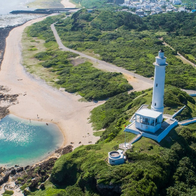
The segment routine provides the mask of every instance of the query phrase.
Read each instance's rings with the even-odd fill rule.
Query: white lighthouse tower
[[[155,58],[156,60],[153,64],[155,67],[154,80],[153,93],[151,109],[155,111],[163,113],[164,107],[164,93],[165,75],[165,69],[168,64],[166,62],[166,57],[164,57],[164,53],[163,50],[160,50],[157,57]]]

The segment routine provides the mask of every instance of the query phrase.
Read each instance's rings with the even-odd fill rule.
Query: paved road
[[[153,80],[150,79],[139,75],[133,72],[126,70],[123,68],[110,63],[104,62],[106,61],[99,60],[95,58],[78,51],[65,47],[62,42],[58,34],[54,25],[53,23],[51,26],[52,31],[59,46],[59,48],[65,51],[69,51],[80,55],[80,56],[88,59],[95,63],[96,65],[95,67],[99,69],[111,72],[119,72],[125,75],[126,76],[130,76],[135,78],[131,80],[128,80],[133,87],[133,90],[136,91],[144,90],[149,88],[153,87]],[[196,96],[196,90],[189,90],[181,89],[184,91],[188,93],[189,94],[195,94]],[[184,58],[185,57],[181,56],[182,57]],[[179,53],[178,55],[180,55]]]
[[[187,59],[178,52],[177,51],[177,55],[182,59],[186,61],[194,67],[196,67],[196,64],[195,64]]]
[[[125,75],[126,79],[127,78],[131,77],[133,79],[128,80],[133,87],[135,91],[144,90],[153,87],[153,80],[144,77],[127,70],[121,67],[119,67],[113,64],[105,62],[106,61],[99,60],[95,58],[78,51],[65,47],[62,42],[58,34],[54,25],[53,23],[51,26],[52,31],[59,46],[59,48],[65,51],[69,51],[80,55],[80,56],[88,59],[94,63],[95,65],[94,66],[99,69],[111,72],[119,72]]]

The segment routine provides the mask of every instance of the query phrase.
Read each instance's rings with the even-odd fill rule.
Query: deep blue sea
[[[63,136],[56,125],[52,124],[45,125],[47,124],[45,123],[27,120],[16,117],[13,115],[8,115],[0,121],[0,165],[13,166],[16,164],[23,165],[33,164],[45,158],[52,153],[62,145],[63,141]]]

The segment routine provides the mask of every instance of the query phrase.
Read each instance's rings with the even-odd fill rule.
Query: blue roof
[[[191,12],[196,12],[196,10],[192,10]]]

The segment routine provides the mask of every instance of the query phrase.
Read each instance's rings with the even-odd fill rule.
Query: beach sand
[[[27,23],[19,27],[14,28],[10,33],[6,40],[6,47],[4,57],[1,68],[0,75],[0,84],[5,86],[12,90],[9,91],[10,94],[19,94],[18,100],[18,104],[10,106],[10,113],[22,118],[42,121],[47,122],[51,122],[57,124],[60,129],[64,135],[65,139],[64,145],[72,144],[74,148],[80,145],[85,144],[95,143],[99,137],[93,137],[93,130],[90,123],[88,119],[90,115],[90,111],[95,107],[99,105],[104,102],[95,103],[93,102],[81,102],[77,101],[82,97],[72,94],[66,92],[62,92],[47,85],[44,81],[33,78],[30,74],[26,73],[25,69],[21,64],[21,39],[23,30],[28,26],[34,23],[43,20],[41,19],[36,19]]]
[[[68,0],[62,0],[61,3],[65,8],[75,8],[76,6],[76,5],[72,3]]]

